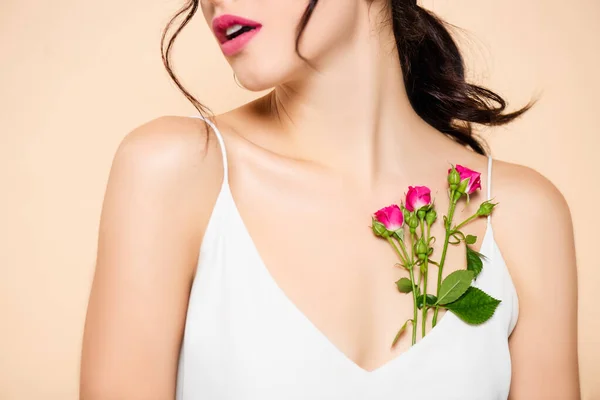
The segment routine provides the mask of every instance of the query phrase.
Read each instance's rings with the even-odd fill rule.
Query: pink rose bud
[[[418,210],[431,204],[431,192],[429,188],[425,186],[418,186],[414,187],[410,186],[408,192],[406,196],[406,208],[411,212]]]
[[[481,178],[480,180],[481,173],[472,170],[466,167],[460,165],[456,165],[456,170],[460,176],[460,185],[458,188],[462,193],[471,194],[475,192],[476,190],[481,189]],[[448,171],[449,175],[453,169],[449,169]]]
[[[394,232],[402,228],[404,222],[403,213],[399,206],[394,204],[383,208],[379,210],[375,213],[375,220],[381,224],[390,232]]]

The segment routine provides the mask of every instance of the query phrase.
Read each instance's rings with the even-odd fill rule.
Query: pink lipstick
[[[227,56],[231,56],[241,51],[246,45],[260,30],[262,26],[260,23],[251,20],[236,16],[225,14],[213,19],[212,25],[213,31],[219,42],[223,53]]]

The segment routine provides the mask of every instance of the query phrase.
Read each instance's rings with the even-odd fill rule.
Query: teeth
[[[226,34],[228,36],[242,29],[244,27],[241,25],[237,24],[232,26],[228,28],[227,27]]]

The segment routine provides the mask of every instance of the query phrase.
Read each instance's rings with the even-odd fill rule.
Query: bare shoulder
[[[87,399],[125,398],[130,399],[167,398],[174,393],[178,357],[185,321],[190,287],[198,258],[200,244],[222,180],[221,155],[213,135],[207,135],[203,120],[177,117],[162,117],[139,126],[127,134],[116,151],[106,189],[100,221],[96,266],[87,311],[81,361],[80,396]]]
[[[492,180],[492,196],[498,204],[492,216],[494,236],[508,267],[518,294],[519,314],[517,324],[510,338],[510,346],[512,365],[511,400],[559,398],[564,399],[578,399],[577,334],[577,277],[574,236],[571,215],[566,199],[557,187],[546,177],[532,168],[505,162],[497,161],[494,165]]]
[[[492,197],[498,204],[492,217],[495,236],[504,256],[509,259],[509,267],[514,277],[521,281],[527,280],[530,274],[537,274],[536,267],[541,268],[548,272],[556,268],[571,268],[571,272],[575,274],[574,266],[559,265],[551,260],[555,255],[549,248],[554,249],[554,253],[562,249],[564,258],[574,257],[574,236],[570,209],[563,194],[551,180],[531,167],[495,160],[492,179]],[[532,262],[525,266],[521,265],[529,255],[535,255],[539,261],[549,256],[546,263]]]
[[[525,202],[523,206],[532,206],[536,204],[542,207],[549,207],[556,211],[561,210],[568,213],[568,207],[565,198],[556,185],[545,176],[533,168],[509,162],[494,160],[493,173],[493,183],[494,187],[507,202]],[[546,209],[539,211],[548,211]]]
[[[219,165],[219,157],[214,156],[214,151],[218,144],[207,130],[205,124],[201,119],[173,116],[162,116],[139,126],[127,134],[122,141],[116,153],[115,160],[135,169],[139,174],[150,173],[157,178],[164,178],[170,174],[188,170],[210,169]]]
[[[499,204],[494,212],[493,221],[495,230],[502,241],[511,242],[508,247],[512,247],[512,241],[506,236],[512,236],[511,232],[518,230],[523,235],[531,234],[536,236],[538,243],[553,237],[558,239],[557,233],[562,231],[564,240],[572,235],[572,226],[571,213],[567,202],[563,194],[551,180],[533,168],[517,164],[495,160],[493,168],[492,185],[492,196]],[[547,228],[552,225],[552,229]]]
[[[139,126],[125,136],[116,152],[111,170],[107,194],[111,193],[110,188],[121,181],[120,189],[126,187],[130,190],[140,189],[146,197],[153,196],[158,201],[169,198],[178,199],[183,210],[188,209],[195,216],[189,220],[198,226],[197,222],[207,220],[223,178],[223,166],[218,141],[202,119],[176,116],[162,116]]]

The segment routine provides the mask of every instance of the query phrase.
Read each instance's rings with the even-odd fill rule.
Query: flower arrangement
[[[435,239],[431,234],[431,227],[438,218],[430,189],[424,186],[409,187],[404,203],[399,206],[395,204],[383,208],[377,211],[372,218],[372,230],[375,235],[388,241],[400,260],[399,266],[408,271],[408,277],[403,277],[395,282],[400,293],[412,294],[413,304],[413,317],[404,323],[391,343],[393,347],[408,326],[412,324],[412,345],[416,343],[420,312],[422,338],[426,333],[427,316],[429,311],[433,311],[432,327],[436,326],[439,309],[442,308],[452,312],[467,323],[476,325],[484,322],[491,318],[500,302],[483,291],[471,285],[482,270],[484,256],[470,247],[478,241],[476,236],[464,234],[461,229],[470,222],[480,217],[488,217],[496,205],[489,200],[482,202],[476,213],[454,226],[453,219],[456,207],[460,200],[465,197],[468,205],[470,195],[481,188],[480,173],[460,165],[456,165],[449,169],[447,179],[449,186],[448,193],[450,201],[447,215],[443,217],[445,235],[440,260],[436,261],[432,259],[433,250],[431,246]],[[467,269],[454,271],[443,279],[443,269],[449,244],[457,245],[465,242]],[[431,265],[437,267],[437,285],[435,294],[428,294],[428,271]],[[404,235],[407,227],[409,233]]]

